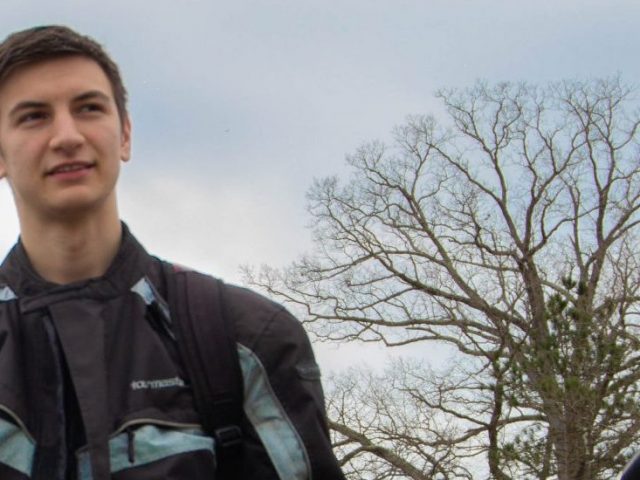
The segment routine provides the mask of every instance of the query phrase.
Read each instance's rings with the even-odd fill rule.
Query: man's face
[[[130,124],[128,118],[119,118],[110,83],[104,72],[93,60],[80,56],[74,56],[44,61],[17,68],[0,86],[0,178],[6,177],[10,183],[21,219],[44,219],[72,217],[99,212],[106,205],[115,205],[115,185],[119,174],[120,162],[128,160],[130,153]]]

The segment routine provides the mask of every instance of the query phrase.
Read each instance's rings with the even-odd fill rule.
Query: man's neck
[[[67,284],[101,276],[105,273],[116,255],[120,245],[122,232],[122,227],[117,215],[107,220],[94,217],[76,222],[54,222],[32,225],[26,228],[22,224],[21,233],[21,241],[34,268],[38,274],[46,280],[58,284]]]

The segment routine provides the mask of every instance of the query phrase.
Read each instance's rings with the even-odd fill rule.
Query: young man
[[[172,274],[167,264],[147,254],[119,219],[115,189],[121,164],[130,157],[131,126],[126,107],[126,93],[116,65],[95,41],[64,27],[37,27],[12,34],[0,46],[0,178],[6,178],[12,190],[20,224],[20,239],[0,267],[0,479],[77,479],[245,479],[318,480],[343,478],[330,447],[318,370],[307,338],[299,323],[282,308],[245,289],[224,287],[224,312],[234,327],[239,359],[238,380],[243,386],[242,443],[233,453],[233,463],[221,458],[219,444],[226,440],[205,435],[191,384],[199,379],[189,378],[172,323],[173,306],[166,301]],[[221,473],[217,460],[228,466]]]

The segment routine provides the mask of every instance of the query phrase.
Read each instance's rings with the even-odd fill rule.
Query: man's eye
[[[84,104],[80,106],[79,111],[83,113],[101,112],[105,109],[100,104],[94,103],[90,103],[88,104]]]
[[[18,117],[17,124],[31,123],[36,122],[45,118],[47,113],[43,112],[35,111],[33,112],[28,112]]]

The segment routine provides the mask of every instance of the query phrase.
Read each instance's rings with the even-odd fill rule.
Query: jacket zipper
[[[196,423],[190,423],[168,422],[162,420],[158,420],[150,418],[137,418],[126,423],[108,437],[110,438],[114,438],[123,433],[127,435],[127,456],[130,464],[136,463],[136,452],[135,441],[136,433],[135,429],[136,425],[155,425],[161,427],[170,427],[179,430],[199,429],[203,427]],[[76,450],[76,455],[87,451],[88,447],[86,445]],[[5,410],[1,405],[0,404],[0,409]]]
[[[109,438],[113,438],[124,432],[126,432],[138,425],[153,425],[163,427],[168,427],[183,430],[202,428],[200,424],[192,423],[184,423],[167,421],[145,418],[140,418],[128,421],[115,431]]]
[[[135,449],[133,444],[135,439],[135,426],[140,425],[151,425],[174,428],[180,430],[200,429],[203,427],[199,424],[193,423],[183,423],[144,418],[139,418],[125,423],[112,434],[108,437],[112,439],[121,434],[126,433],[128,440],[128,453],[133,452],[135,455]],[[76,451],[76,455],[82,453],[89,449],[86,445],[80,448]]]
[[[135,464],[135,432],[133,427],[128,427],[126,431],[127,435],[128,443],[128,459],[130,464]]]

